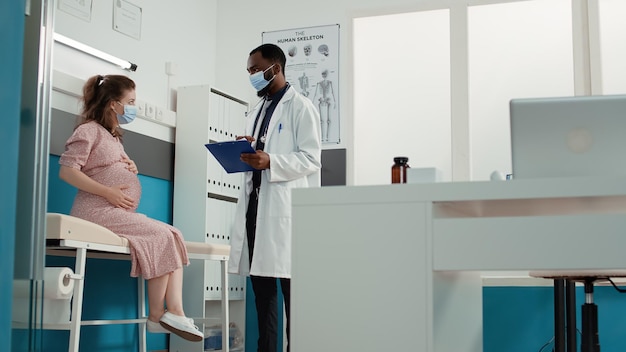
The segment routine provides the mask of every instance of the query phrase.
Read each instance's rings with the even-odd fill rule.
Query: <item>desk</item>
[[[626,238],[622,233],[626,225],[626,177],[584,178],[424,184],[401,184],[374,186],[330,187],[294,190],[292,201],[293,220],[292,305],[291,337],[292,349],[299,352],[328,351],[420,351],[437,352],[482,351],[482,296],[481,273],[487,271],[574,270],[611,270],[626,269],[626,258],[623,254]]]

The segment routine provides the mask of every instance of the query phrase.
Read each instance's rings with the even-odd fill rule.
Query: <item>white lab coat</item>
[[[251,267],[249,261],[246,228],[246,215],[250,193],[252,189],[252,171],[244,174],[245,184],[239,196],[231,233],[231,249],[229,263],[229,272],[244,275],[291,278],[291,188],[319,187],[321,180],[321,146],[320,117],[312,102],[290,87],[279,102],[274,111],[269,124],[264,150],[270,156],[270,168],[262,171],[258,208],[254,253]],[[246,135],[253,135],[253,124],[263,104],[258,105],[248,116]]]

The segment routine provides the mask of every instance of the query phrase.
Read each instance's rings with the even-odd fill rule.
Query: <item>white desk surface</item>
[[[294,189],[293,194],[292,205],[303,205],[328,204],[329,201],[336,204],[347,204],[360,203],[364,201],[389,202],[393,203],[422,201],[447,202],[536,199],[563,198],[575,198],[619,197],[626,200],[626,176],[594,178],[557,178],[499,181],[450,182],[410,184],[375,185],[369,186],[333,186],[320,188]]]

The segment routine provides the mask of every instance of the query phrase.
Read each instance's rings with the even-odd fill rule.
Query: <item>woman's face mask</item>
[[[125,105],[119,102],[117,103],[121,105],[124,107],[124,113],[120,115],[121,114],[117,114],[117,119],[119,124],[127,124],[131,122],[136,118],[137,112],[137,107],[133,105]]]
[[[260,91],[268,85],[275,77],[275,74],[271,79],[267,80],[265,78],[265,72],[266,72],[271,69],[274,65],[274,64],[270,65],[267,69],[263,71],[259,71],[255,73],[250,75],[250,81],[253,87],[258,91]]]

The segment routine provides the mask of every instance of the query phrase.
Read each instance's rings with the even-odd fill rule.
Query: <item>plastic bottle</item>
[[[408,157],[394,157],[394,164],[391,169],[391,179],[392,183],[406,183],[406,169],[410,168],[408,164]]]

